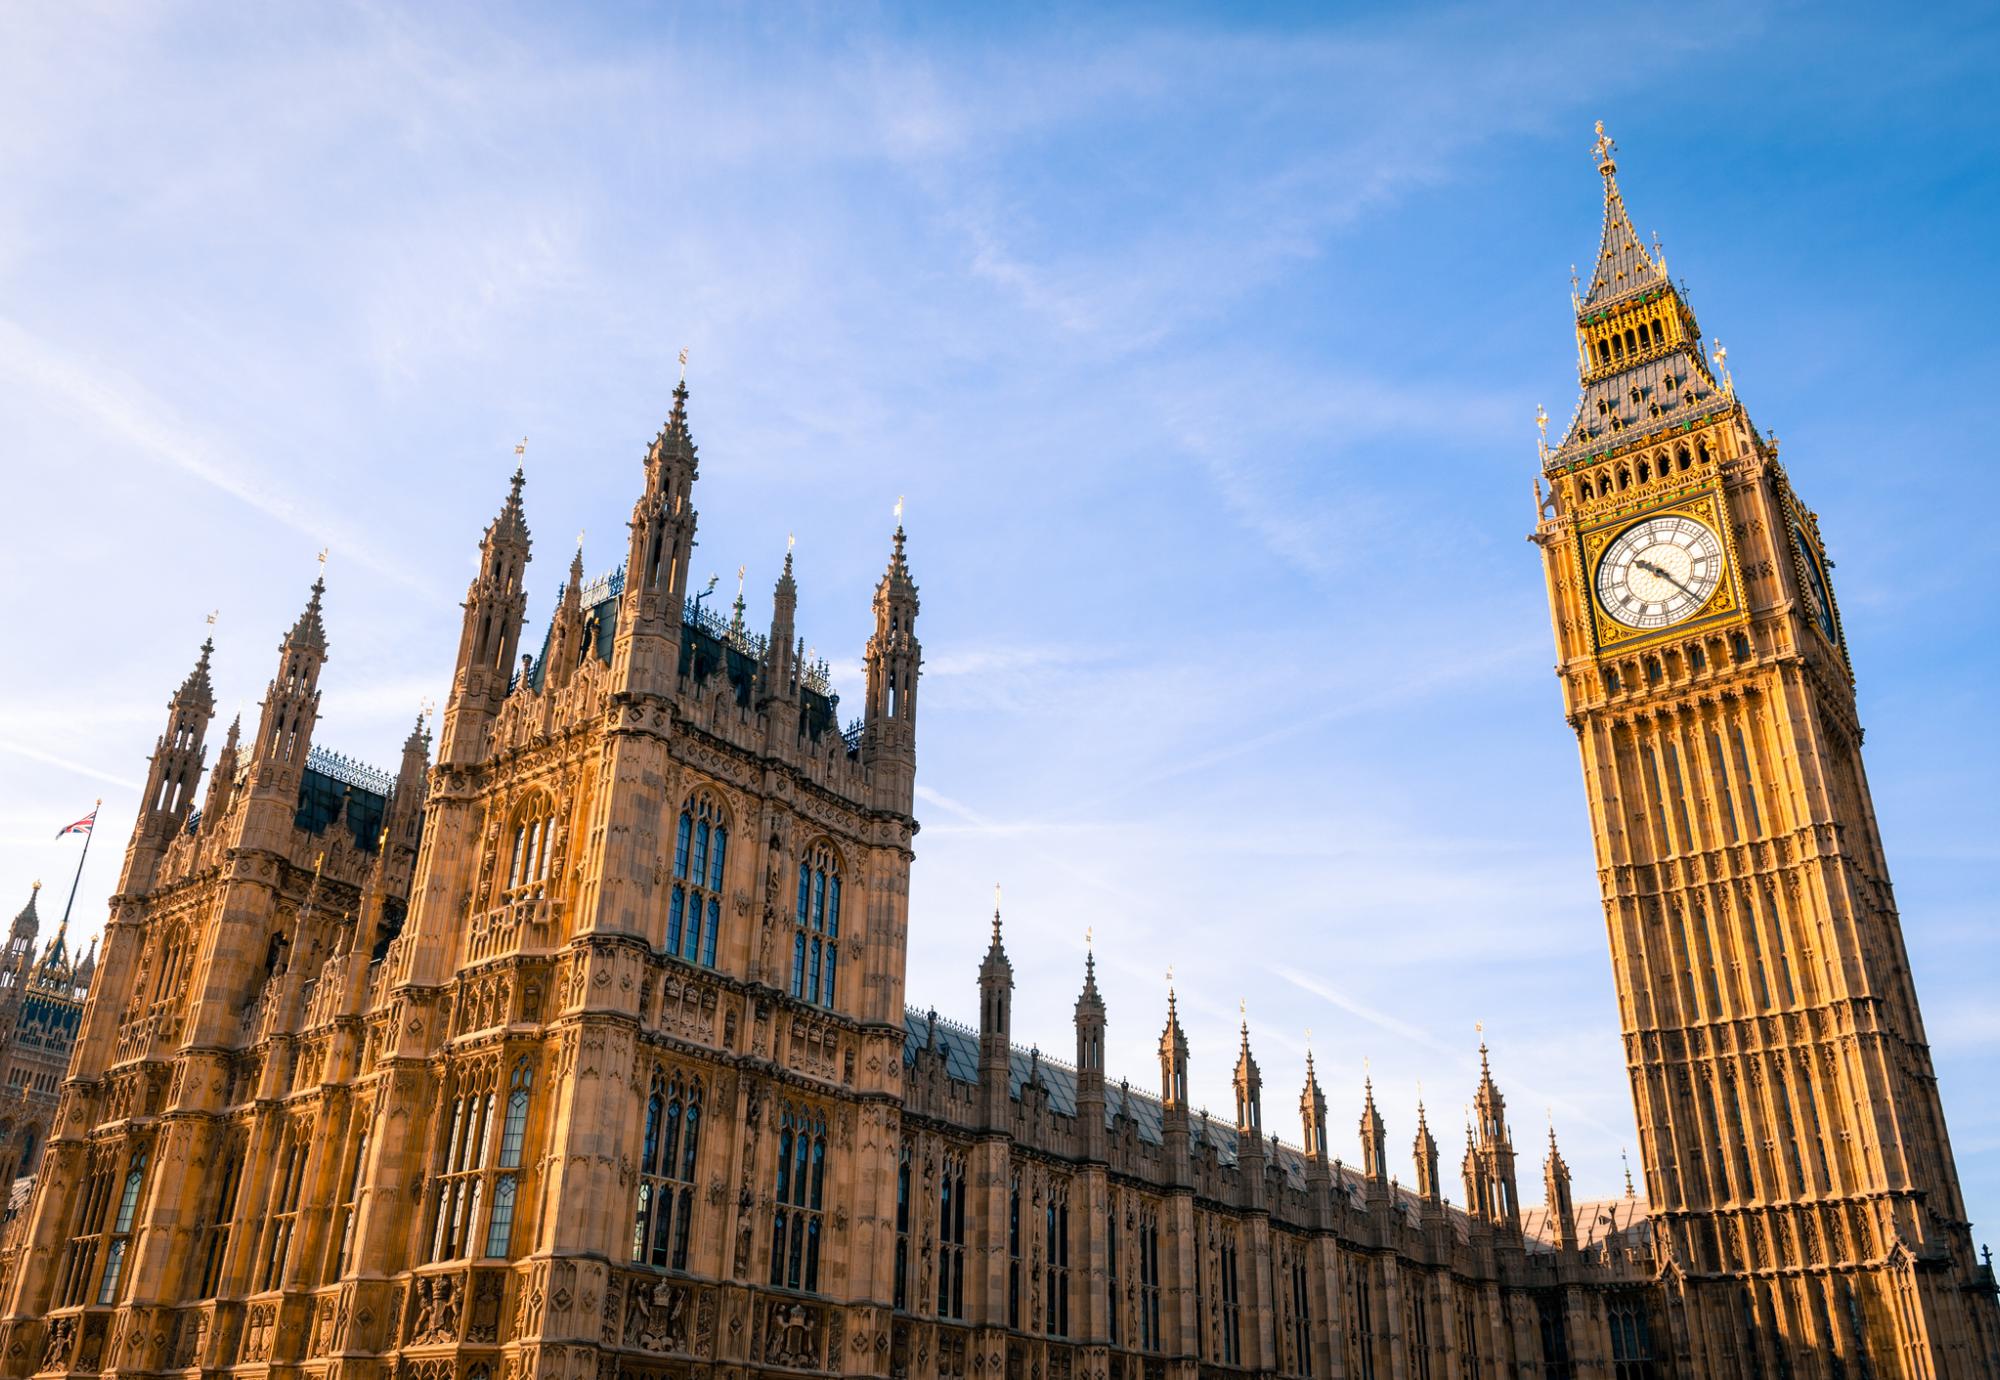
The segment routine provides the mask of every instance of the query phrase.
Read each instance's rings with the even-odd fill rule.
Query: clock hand
[[[1637,558],[1633,563],[1640,568],[1661,578],[1666,580],[1691,598],[1698,597],[1691,589],[1663,568],[1642,558]]]

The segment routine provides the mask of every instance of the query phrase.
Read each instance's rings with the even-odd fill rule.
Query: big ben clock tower
[[[1681,1372],[1706,1377],[1964,1377],[2000,1375],[2000,1319],[1991,1272],[1976,1259],[1863,766],[1852,668],[1816,517],[1792,488],[1773,436],[1757,430],[1658,253],[1642,246],[1625,209],[1601,124],[1596,152],[1606,194],[1602,243],[1587,290],[1575,299],[1581,400],[1558,444],[1544,446],[1538,527],[1567,716],[1578,737],[1662,1283]]]

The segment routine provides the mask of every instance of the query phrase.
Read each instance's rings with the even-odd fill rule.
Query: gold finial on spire
[[[219,614],[219,609],[212,609],[205,618],[205,624],[212,626],[216,624]]]
[[[514,452],[517,457],[517,462],[524,459],[528,437],[524,435],[514,448]]]
[[[1599,170],[1608,177],[1616,170],[1612,155],[1615,150],[1615,143],[1605,132],[1604,122],[1600,119],[1595,122],[1595,130],[1597,138],[1593,146],[1593,152],[1597,160]]]
[[[678,361],[680,369],[679,382],[684,386],[686,377],[687,366],[689,358],[689,348],[684,346],[680,350],[678,354]]]
[[[787,551],[788,555],[794,550],[796,542],[795,534],[788,532],[787,543]]]
[[[320,578],[323,579],[330,550],[328,546],[323,546],[317,554],[316,559],[320,569]]]
[[[583,550],[585,539],[585,529],[579,528],[577,535],[576,545],[579,553]]]
[[[1087,951],[1094,949],[1094,927],[1086,926],[1086,943]]]
[[[1726,393],[1733,397],[1733,380],[1727,365],[1728,350],[1718,339],[1716,343],[1714,353],[1716,365],[1722,371],[1722,383]]]
[[[905,508],[905,498],[900,493],[892,510],[899,529],[902,525]]]

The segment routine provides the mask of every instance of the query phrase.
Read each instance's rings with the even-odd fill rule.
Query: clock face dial
[[[1692,517],[1676,514],[1649,518],[1619,534],[1600,559],[1595,582],[1598,600],[1611,618],[1628,627],[1646,629],[1666,627],[1689,618],[1700,610],[1721,580],[1724,553],[1719,538],[1710,528]]]
[[[1810,614],[1830,642],[1838,642],[1837,627],[1834,619],[1831,598],[1823,572],[1812,548],[1794,523],[1793,537],[1801,556],[1805,572],[1804,593]]]

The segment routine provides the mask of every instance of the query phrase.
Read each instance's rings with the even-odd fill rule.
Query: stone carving
[[[456,1341],[458,1336],[459,1306],[457,1280],[449,1275],[420,1278],[415,1286],[415,1313],[410,1332],[410,1340],[414,1346]]]
[[[75,1340],[75,1318],[63,1317],[51,1321],[40,1369],[44,1371],[63,1369],[68,1363]]]
[[[819,1369],[818,1311],[801,1303],[777,1301],[770,1304],[765,1329],[764,1361],[769,1364],[806,1369]]]
[[[651,1353],[685,1352],[690,1349],[687,1329],[689,1290],[660,1279],[649,1289],[642,1286],[635,1288],[627,1315],[625,1343]]]

